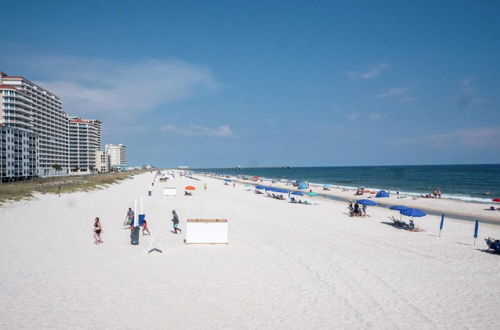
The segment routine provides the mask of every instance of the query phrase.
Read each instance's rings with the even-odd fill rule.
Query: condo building
[[[110,155],[110,157],[111,167],[115,168],[126,169],[127,165],[126,152],[126,146],[122,144],[115,145],[113,144],[106,144],[105,149],[106,153]]]
[[[105,173],[109,172],[111,168],[111,164],[110,155],[103,151],[99,150],[97,150],[95,154],[96,164],[96,171],[100,173]]]
[[[7,142],[1,144],[1,150],[11,151],[12,146],[6,143],[14,143],[14,152],[10,152],[5,160],[6,164],[14,164],[14,168],[10,165],[2,166],[1,171],[14,172],[13,176],[8,179],[19,179],[32,177],[30,169],[36,168],[35,176],[43,176],[67,174],[69,170],[68,127],[68,118],[66,113],[62,111],[62,103],[57,96],[21,76],[9,76],[4,73],[0,72],[0,82],[2,97],[2,106],[0,118],[0,125],[2,125],[2,140],[4,135]],[[2,157],[0,162],[5,161]]]
[[[90,173],[97,171],[96,156],[96,151],[101,150],[101,145],[102,141],[101,134],[101,128],[102,124],[100,121],[93,119],[83,119],[76,117],[69,117],[69,165],[71,174],[81,174]]]

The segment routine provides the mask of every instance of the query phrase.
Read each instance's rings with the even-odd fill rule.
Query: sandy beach
[[[473,245],[473,224],[468,221],[452,219],[450,209],[464,214],[470,211],[464,203],[455,204],[444,200],[404,200],[404,204],[444,210],[442,205],[449,203],[443,232],[439,238],[439,216],[430,215],[415,221],[425,232],[408,232],[388,225],[388,216],[398,214],[385,208],[368,207],[369,217],[352,218],[347,215],[346,203],[319,198],[313,200],[319,205],[298,205],[258,195],[242,184],[226,185],[219,179],[200,177],[201,181],[178,177],[166,183],[151,184],[154,175],[147,173],[99,191],[54,195],[38,195],[35,199],[7,204],[0,209],[0,218],[13,228],[5,231],[1,252],[0,329],[31,328],[224,329],[416,329],[497,328],[500,322],[498,307],[500,303],[500,256],[485,252],[485,236],[500,238],[500,226],[481,222],[477,242]],[[229,245],[188,245],[184,244],[186,220],[192,218],[227,218],[229,225]],[[140,196],[144,196],[144,208],[152,236],[141,236],[139,246],[130,245],[129,231],[121,226],[126,212]],[[100,216],[103,227],[103,245],[94,245],[92,237],[93,219]],[[164,253],[145,253],[154,234],[159,234]],[[183,234],[172,234],[171,212],[174,208],[179,215]],[[180,193],[174,197],[161,196],[161,189],[175,185]],[[186,184],[196,186],[193,196],[183,196],[183,188]],[[400,201],[387,199],[386,203]]]
[[[355,201],[359,199],[372,199],[376,202],[382,204],[387,207],[398,205],[402,205],[414,208],[418,208],[437,215],[444,214],[448,216],[471,221],[477,219],[481,221],[500,225],[500,213],[498,210],[492,211],[488,208],[491,206],[498,207],[496,203],[489,203],[467,202],[452,199],[442,198],[426,198],[409,195],[402,193],[397,195],[393,190],[388,198],[375,198],[375,194],[369,192],[362,195],[356,195],[356,190],[350,189],[340,188],[333,186],[329,187],[330,190],[324,190],[322,185],[310,185],[310,190],[326,197],[330,197],[344,201]],[[298,190],[297,188],[283,182],[268,180],[261,180],[257,182],[250,180],[244,180],[234,177],[230,177],[237,182],[245,183],[254,185],[258,184],[292,190]]]

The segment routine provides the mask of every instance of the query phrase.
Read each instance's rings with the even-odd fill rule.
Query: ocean
[[[491,198],[500,198],[500,164],[492,164],[490,165],[431,165],[399,166],[365,166],[313,167],[271,168],[244,168],[194,169],[193,172],[207,172],[219,174],[257,176],[268,179],[283,180],[293,180],[306,181],[312,184],[330,184],[336,186],[350,188],[364,187],[371,189],[389,189],[394,192],[398,188],[402,194],[417,195],[430,193],[435,189],[440,189],[443,198],[446,198],[477,202],[491,202]],[[484,195],[487,191],[491,195]]]

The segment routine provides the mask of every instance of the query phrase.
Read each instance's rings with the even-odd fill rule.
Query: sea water
[[[401,194],[418,195],[432,193],[436,188],[441,191],[442,197],[467,201],[484,202],[491,202],[491,198],[500,198],[500,163],[490,165],[437,165],[393,166],[311,167],[279,168],[201,169],[193,170],[197,172],[208,172],[216,174],[258,176],[262,178],[281,180],[291,180],[306,181],[312,184],[329,184],[335,186],[350,188],[364,187],[374,189],[389,189],[394,193],[398,188]]]

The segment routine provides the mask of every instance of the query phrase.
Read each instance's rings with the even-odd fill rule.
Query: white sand
[[[130,246],[129,231],[120,228],[127,209],[139,195],[147,196],[152,176],[147,174],[98,192],[39,196],[35,200],[15,203],[0,209],[0,217],[6,227],[2,238],[0,278],[0,329],[10,329],[28,327],[37,328],[236,329],[246,328],[293,329],[373,328],[377,329],[498,328],[500,324],[500,256],[486,253],[483,237],[491,236],[500,237],[500,227],[481,223],[477,246],[473,247],[473,223],[447,218],[442,236],[438,238],[439,217],[429,216],[415,221],[427,231],[422,233],[406,232],[382,223],[396,213],[376,207],[368,208],[370,218],[348,218],[344,203],[322,200],[315,206],[297,205],[253,194],[241,185],[225,186],[218,180],[208,179],[198,182],[185,178],[153,186],[153,197],[145,197],[146,212],[151,231],[160,233],[165,254],[145,254],[150,237],[142,238],[139,246]],[[181,219],[181,228],[185,228],[186,218],[228,218],[230,245],[184,245],[184,235],[171,234],[170,211],[175,208]],[[174,185],[180,189],[188,184],[198,187],[193,196],[164,197],[160,195],[161,186]],[[92,244],[93,219],[96,215],[102,218],[104,245]],[[208,192],[201,189],[204,181],[208,182]]]

